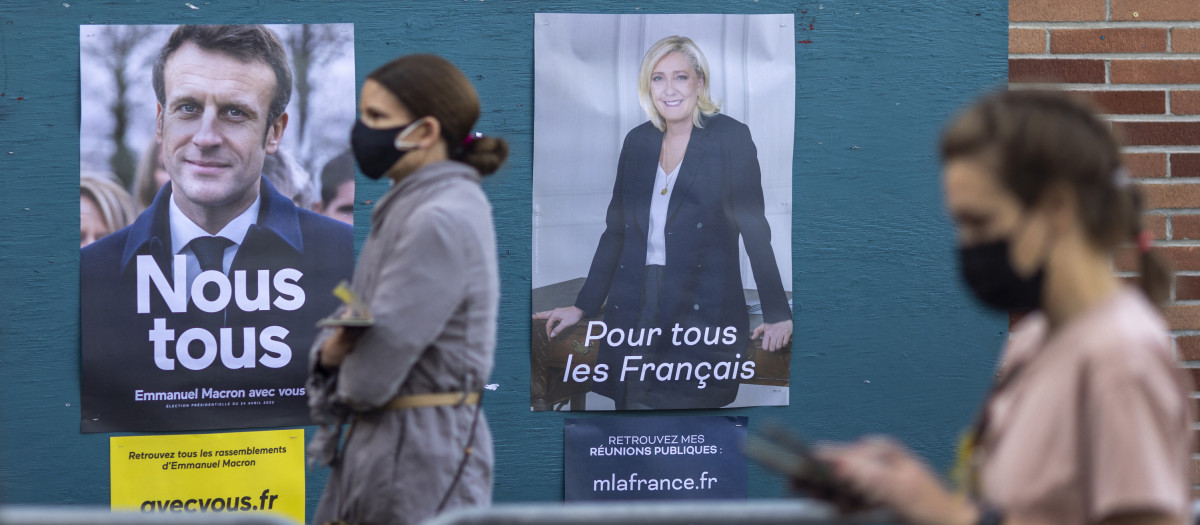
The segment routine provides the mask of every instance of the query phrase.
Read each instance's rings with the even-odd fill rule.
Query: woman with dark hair
[[[314,344],[310,359],[309,402],[314,417],[322,426],[309,451],[332,470],[313,523],[421,523],[444,509],[491,503],[492,449],[490,432],[480,407],[480,391],[493,366],[498,300],[498,270],[490,204],[480,187],[480,176],[495,172],[508,154],[505,141],[471,131],[480,113],[479,100],[468,79],[453,64],[433,55],[410,55],[395,60],[370,73],[362,88],[359,119],[350,138],[359,169],[369,178],[389,177],[393,186],[376,203],[371,216],[371,231],[360,255],[351,288],[363,307],[349,306],[334,316],[340,319],[372,319],[365,327],[344,326],[325,330]],[[346,421],[350,424],[339,451],[339,430]]]
[[[707,61],[698,46],[688,37],[668,36],[653,44],[643,58],[638,77],[639,101],[649,120],[629,131],[622,146],[615,183],[606,218],[606,228],[599,241],[586,280],[573,305],[535,313],[533,319],[545,319],[548,338],[588,317],[602,312],[606,328],[639,333],[621,344],[603,344],[596,358],[613,377],[594,386],[596,393],[612,398],[616,409],[718,408],[735,401],[741,380],[753,378],[753,363],[748,361],[748,340],[761,338],[763,349],[774,352],[789,344],[793,330],[791,311],[771,246],[756,148],[746,125],[721,113],[709,94],[710,74]],[[739,239],[744,244],[761,301],[764,322],[751,333],[739,254]],[[704,331],[688,345],[675,333],[687,330]],[[656,372],[625,374],[625,366],[657,368]]]
[[[927,468],[896,444],[880,437],[824,450],[836,473],[872,501],[890,507],[909,524],[1181,524],[1189,521],[1192,417],[1188,381],[1174,363],[1170,335],[1154,304],[1169,299],[1170,272],[1150,248],[1150,236],[1142,229],[1140,194],[1122,166],[1119,142],[1088,105],[1059,92],[1012,91],[984,98],[952,122],[943,136],[944,188],[949,212],[957,224],[962,272],[966,283],[986,305],[1006,311],[1032,311],[1015,325],[994,383],[974,427],[963,442],[957,474],[970,499],[947,492]],[[1140,289],[1124,284],[1110,266],[1118,246],[1129,243],[1140,253]]]

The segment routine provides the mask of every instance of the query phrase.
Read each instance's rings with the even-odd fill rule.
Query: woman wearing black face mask
[[[1191,409],[1188,381],[1175,366],[1169,333],[1153,303],[1168,299],[1170,273],[1149,248],[1149,237],[1141,228],[1139,194],[1121,166],[1120,148],[1109,129],[1086,105],[1059,93],[1013,91],[986,98],[954,120],[943,135],[944,185],[949,212],[957,223],[964,279],[981,301],[1000,310],[1031,310],[1015,327],[996,380],[974,427],[963,442],[957,474],[969,497],[949,494],[922,464],[893,442],[877,438],[850,445],[829,447],[824,453],[837,473],[871,500],[890,507],[911,524],[1183,524],[1190,518]],[[1141,253],[1140,289],[1125,285],[1110,267],[1118,247],[1129,242]]]
[[[360,115],[351,136],[353,152],[362,172],[371,178],[389,177],[394,184],[375,205],[371,218],[371,231],[358,260],[352,287],[374,322],[368,326],[331,328],[318,337],[311,354],[311,374],[307,389],[314,419],[323,425],[309,448],[316,461],[332,468],[313,523],[419,523],[448,508],[491,503],[492,439],[479,405],[481,388],[492,370],[498,301],[498,271],[490,205],[479,185],[480,175],[493,173],[508,155],[505,141],[471,132],[480,111],[478,98],[468,79],[450,63],[433,55],[410,55],[394,60],[370,74],[362,88]],[[368,314],[353,306],[336,315],[342,319],[362,318]],[[350,422],[340,449],[338,429]]]

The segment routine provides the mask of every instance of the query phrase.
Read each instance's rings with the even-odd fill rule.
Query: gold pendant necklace
[[[667,173],[664,167],[660,164],[660,168],[664,170],[665,178],[664,187],[660,190],[660,195],[667,195],[671,177],[681,169],[682,157],[675,165],[674,171],[670,173]],[[660,155],[660,163],[667,161],[667,152],[665,148]]]
[[[666,173],[665,176],[664,186],[660,192],[660,195],[667,195],[671,177],[672,177],[673,173]],[[676,172],[679,168],[677,165]]]

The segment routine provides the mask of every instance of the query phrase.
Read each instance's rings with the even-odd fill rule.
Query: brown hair
[[[320,173],[321,194],[320,196],[322,205],[326,206],[336,197],[339,186],[348,181],[354,181],[355,161],[351,150],[346,150],[336,156],[325,164]]]
[[[156,179],[156,173],[160,163],[161,147],[152,136],[142,153],[132,184],[134,202],[139,211],[146,209],[152,203],[160,188]]]
[[[281,42],[274,32],[261,25],[181,25],[175,29],[161,50],[153,67],[152,76],[154,89],[159,105],[165,105],[165,89],[164,68],[169,57],[185,43],[192,42],[204,50],[221,52],[236,58],[244,63],[258,61],[271,66],[275,75],[275,88],[268,112],[267,129],[285,112],[292,90],[292,76],[286,52]]]
[[[494,173],[508,156],[508,143],[497,137],[472,135],[472,129],[480,115],[480,103],[476,92],[467,77],[455,66],[441,57],[427,54],[414,54],[398,58],[373,71],[367,78],[376,81],[396,97],[399,102],[416,118],[431,116],[439,120],[449,157],[470,165],[483,175]]]
[[[1051,186],[1065,183],[1074,191],[1078,204],[1079,218],[1089,240],[1097,247],[1111,252],[1123,243],[1136,240],[1142,231],[1142,200],[1139,189],[1130,182],[1121,162],[1120,142],[1107,123],[1101,119],[1088,101],[1059,92],[1049,91],[1016,90],[998,93],[982,99],[952,121],[943,134],[940,148],[943,162],[965,157],[981,157],[993,166],[1003,185],[1009,189],[1026,209],[1035,206]],[[1148,250],[1141,253],[1141,286],[1147,297],[1159,305],[1169,300],[1171,270],[1156,252]]]

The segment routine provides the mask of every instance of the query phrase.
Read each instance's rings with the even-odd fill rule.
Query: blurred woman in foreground
[[[950,494],[926,467],[895,443],[878,437],[822,451],[838,475],[874,502],[888,506],[908,523],[957,525],[986,524],[1182,524],[1190,519],[1190,385],[1175,364],[1168,330],[1154,305],[1169,299],[1170,272],[1149,248],[1150,238],[1141,226],[1139,193],[1122,167],[1119,143],[1088,105],[1060,93],[1012,91],[985,98],[954,120],[943,135],[944,187],[948,209],[957,225],[963,276],[978,298],[992,307],[1008,311],[1033,310],[1014,327],[998,375],[972,431],[963,444],[961,477],[969,498]],[[1140,258],[1140,289],[1125,285],[1112,269],[1112,260],[1120,244],[1134,243]]]

